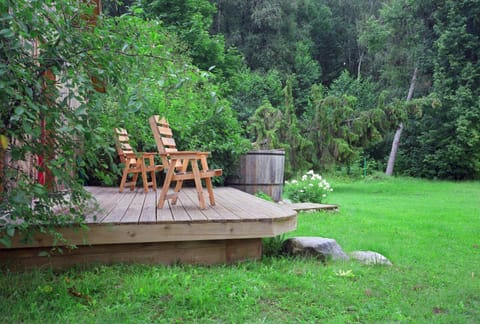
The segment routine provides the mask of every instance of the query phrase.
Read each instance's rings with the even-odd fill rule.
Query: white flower
[[[305,191],[302,189],[300,189],[299,192],[303,193]]]
[[[296,180],[292,180],[291,182],[292,184],[296,184],[299,182]]]
[[[303,175],[302,177],[302,181],[306,181],[307,179],[307,175]]]
[[[328,195],[325,194],[323,194],[322,197],[324,198]]]
[[[310,170],[306,173],[313,176],[315,174],[313,170]]]
[[[312,177],[313,179],[318,180],[322,180],[322,177],[320,175],[316,174],[315,173]]]
[[[313,184],[311,183],[310,182],[309,187],[313,187]]]

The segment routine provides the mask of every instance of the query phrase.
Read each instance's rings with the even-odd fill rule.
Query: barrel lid
[[[250,151],[245,154],[250,155],[281,155],[281,156],[285,155],[285,151],[283,150],[277,149],[273,149],[271,150],[256,150]]]

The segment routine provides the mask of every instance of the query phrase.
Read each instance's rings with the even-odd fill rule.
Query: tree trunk
[[[360,55],[357,67],[357,80],[360,80],[361,76],[361,68],[364,56],[364,52],[362,51]]]
[[[398,127],[395,133],[387,165],[386,175],[391,176],[393,172],[395,162],[400,141],[401,136],[404,126],[402,121]],[[417,75],[418,69],[419,68],[415,67],[412,77],[408,93],[406,100],[407,102],[411,100],[415,86]]]

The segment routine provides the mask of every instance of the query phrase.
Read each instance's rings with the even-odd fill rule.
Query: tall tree
[[[432,13],[433,3],[427,1],[420,3],[410,0],[391,0],[380,11],[380,15],[376,22],[371,19],[367,20],[363,33],[360,37],[360,43],[365,45],[376,57],[377,61],[382,67],[381,80],[390,94],[391,98],[401,98],[403,93],[408,89],[407,101],[411,101],[415,88],[418,84],[417,79],[420,73],[427,77],[431,72],[431,54],[429,50],[433,41]],[[391,147],[386,172],[387,176],[392,174],[404,126],[402,121],[397,127]],[[421,89],[419,94],[423,94]]]
[[[422,149],[421,156],[423,167],[419,171],[422,176],[460,179],[480,177],[480,103],[480,66],[479,62],[480,52],[480,1],[476,0],[455,1],[444,0],[436,2],[435,21],[435,30],[437,38],[435,45],[435,54],[434,93],[440,104],[426,111],[422,127],[423,131],[419,139]]]

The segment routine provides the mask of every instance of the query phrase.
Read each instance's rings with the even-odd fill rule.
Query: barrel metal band
[[[283,153],[269,153],[253,152],[249,152],[245,155],[255,155],[272,156],[285,156],[285,155],[284,151]]]

